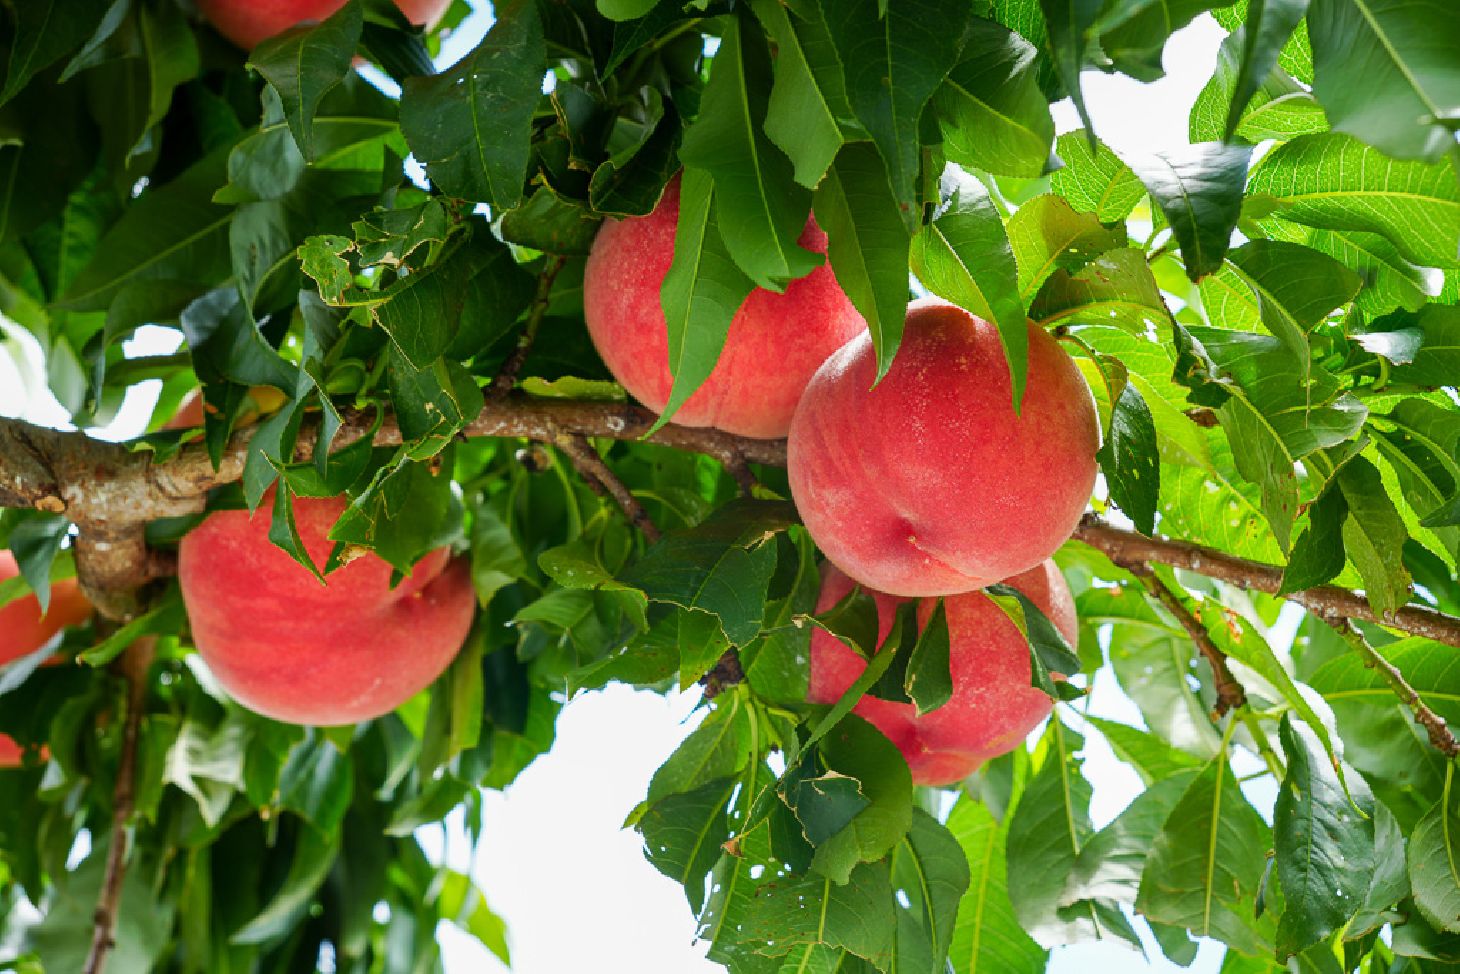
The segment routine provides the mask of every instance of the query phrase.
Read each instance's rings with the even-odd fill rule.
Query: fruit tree
[[[1190,966],[1202,941],[1222,944],[1222,972],[1418,973],[1460,970],[1460,789],[1453,789],[1460,697],[1460,5],[1451,0],[513,0],[496,4],[480,42],[443,54],[471,10],[465,0],[8,0],[0,9],[0,355],[24,348],[43,373],[1,367],[71,419],[66,429],[0,418],[0,969],[27,974],[439,970],[438,923],[454,924],[506,959],[506,934],[471,877],[429,857],[418,832],[456,812],[479,842],[483,789],[503,789],[550,746],[565,701],[612,684],[696,694],[697,721],[627,815],[651,867],[680,882],[707,956],[736,974],[1042,972],[1055,947],[1104,939]],[[1178,150],[1144,154],[1103,143],[1081,93],[1090,71],[1159,79],[1168,38],[1200,16],[1229,32]],[[1119,815],[1091,815],[1096,747],[1143,785]],[[126,403],[155,402],[146,434],[117,443],[99,436]],[[141,351],[133,336],[163,329],[176,352]],[[1123,703],[1120,720],[1091,703],[1104,687]]]

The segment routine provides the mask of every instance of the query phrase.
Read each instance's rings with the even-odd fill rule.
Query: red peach
[[[277,411],[287,399],[283,392],[271,386],[252,386],[243,405],[235,427],[244,427],[252,425],[263,416]],[[172,418],[162,426],[163,430],[182,430],[202,426],[208,409],[199,389],[193,389],[182,400]]]
[[[1030,649],[1024,635],[995,602],[980,591],[944,598],[950,642],[951,699],[944,705],[919,717],[914,705],[864,696],[853,710],[879,728],[904,754],[917,784],[948,785],[965,778],[986,761],[1015,748],[1053,709],[1050,697],[1031,685]],[[868,662],[831,634],[816,629],[812,634],[809,698],[813,703],[833,704],[862,673]],[[1072,645],[1077,639],[1078,627],[1073,598],[1061,573],[1051,560],[1007,581],[1037,604]],[[828,610],[853,589],[854,582],[834,566],[826,564],[816,612]],[[879,644],[889,635],[898,604],[909,600],[869,590],[878,608]],[[917,612],[920,627],[930,619],[937,599],[920,599]]]
[[[322,21],[338,11],[344,4],[344,0],[198,0],[197,5],[200,12],[221,34],[243,49],[250,50],[263,40],[301,23]],[[431,27],[443,16],[452,0],[396,0],[396,4],[411,23]]]
[[[1009,373],[996,327],[951,304],[920,300],[910,305],[903,342],[886,377],[873,389],[877,362],[870,338],[859,335],[827,360],[812,380],[796,412],[788,442],[789,485],[804,523],[823,553],[844,572],[867,587],[902,596],[945,595],[971,591],[1037,566],[1070,536],[1087,504],[1094,482],[1100,431],[1091,393],[1075,364],[1048,333],[1029,322],[1027,383],[1020,413],[1013,411]]]
[[[786,434],[797,403],[810,378],[826,357],[866,327],[837,282],[828,263],[789,284],[783,294],[754,288],[731,321],[723,351],[709,378],[676,412],[672,421],[686,426],[713,427],[754,438],[779,438]],[[611,373],[634,397],[658,413],[668,402],[672,385],[666,325],[659,292],[672,263],[679,208],[678,178],[670,183],[656,208],[646,216],[606,221],[594,241],[584,276],[584,313],[591,339]],[[828,238],[810,217],[798,241],[805,250],[825,254]]]
[[[0,768],[17,767],[23,763],[23,749],[15,740],[6,734],[0,733]]]
[[[84,622],[92,613],[92,605],[81,592],[76,577],[53,581],[48,611],[42,614],[38,598],[31,592],[0,606],[0,666],[30,654],[44,645],[62,629]],[[0,550],[0,581],[19,576],[17,561],[9,550]]]
[[[255,517],[244,510],[217,511],[183,538],[179,551],[179,577],[196,647],[221,685],[238,701],[263,715],[294,723],[314,725],[347,724],[384,715],[430,684],[451,662],[468,634],[476,604],[467,563],[442,548],[429,553],[393,591],[389,586],[391,566],[373,553],[361,555],[319,581],[269,540],[271,490]],[[294,516],[304,546],[316,564],[323,566],[334,544],[326,535],[347,505],[346,498],[299,498],[294,499]]]

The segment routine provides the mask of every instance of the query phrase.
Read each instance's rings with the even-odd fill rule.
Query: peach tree
[[[1460,5],[1440,0],[523,0],[497,4],[486,36],[447,67],[439,48],[469,11],[369,0],[297,6],[246,52],[220,34],[225,0],[8,0],[0,5],[0,349],[40,348],[44,374],[15,369],[31,394],[54,396],[72,429],[0,418],[0,540],[15,558],[0,585],[0,966],[22,972],[426,971],[439,968],[438,923],[454,923],[506,958],[506,934],[470,877],[429,859],[415,833],[460,808],[476,841],[483,789],[502,789],[550,746],[564,701],[612,683],[701,693],[702,717],[629,814],[652,866],[681,883],[711,958],[735,972],[1035,972],[1055,946],[1110,939],[1190,965],[1201,937],[1226,945],[1223,972],[1442,972],[1460,965],[1460,795],[1452,795],[1460,685]],[[710,379],[748,294],[787,292],[827,268],[862,323],[875,379],[894,381],[910,298],[932,296],[967,310],[994,335],[1010,413],[1034,381],[1029,336],[1057,342],[1087,380],[1102,433],[1089,506],[1055,556],[1079,622],[1009,585],[957,596],[996,606],[1048,719],[948,787],[915,785],[906,752],[863,715],[873,701],[933,717],[965,690],[951,608],[905,611],[858,587],[819,606],[822,557],[793,504],[786,442],[676,422],[676,411]],[[218,606],[186,604],[178,582],[180,545],[211,513],[252,511],[265,556],[296,562],[303,592],[369,563],[397,580],[450,554],[470,565],[470,632],[430,686],[356,725],[316,726],[274,720],[240,704],[194,642]],[[660,280],[629,259],[600,268],[609,289],[647,286],[671,392],[653,413],[624,390],[585,321],[585,268],[598,233],[653,214],[675,184],[680,200]],[[1168,36],[1208,13],[1230,34],[1189,116],[1188,147],[1156,156],[1111,151],[1087,118],[1082,71],[1158,79]],[[1096,828],[1083,749],[1099,738],[1144,784],[1123,813]],[[287,681],[367,638],[324,638],[302,612],[271,679]],[[855,655],[855,673],[831,697],[811,693],[814,639]],[[131,392],[157,396],[148,433],[120,444],[97,438]],[[79,587],[95,612],[52,635],[39,614]],[[406,666],[419,631],[369,633],[386,651],[377,682]],[[837,434],[849,450],[918,420],[880,414]],[[1113,721],[1088,707],[1094,680],[1116,687],[1138,719]],[[175,329],[177,352],[139,355],[127,342],[145,325]],[[949,522],[981,510],[974,476],[963,494],[929,498]],[[248,590],[250,561],[205,588],[219,601]],[[941,443],[913,460],[935,472],[976,426]],[[1050,105],[1065,98],[1086,124],[1057,138]],[[896,465],[854,485],[868,499],[904,472]],[[199,388],[202,422],[166,425]],[[798,319],[786,313],[767,333],[794,346]],[[756,366],[789,375],[792,359],[765,353]],[[288,689],[330,703],[330,681]]]

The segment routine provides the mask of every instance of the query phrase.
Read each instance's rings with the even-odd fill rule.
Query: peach
[[[980,591],[946,597],[944,603],[950,638],[950,668],[954,691],[948,703],[919,717],[913,704],[888,701],[866,695],[857,704],[854,711],[876,726],[902,751],[917,784],[944,785],[964,779],[986,761],[1015,748],[1052,711],[1052,698],[1031,685],[1030,649],[1024,635],[995,602]],[[812,634],[809,698],[813,703],[833,704],[863,672],[868,662],[834,636],[819,629]],[[1079,632],[1074,602],[1064,578],[1051,560],[1007,581],[1037,604],[1073,646]],[[853,589],[853,581],[831,564],[825,565],[817,612],[828,610]],[[869,590],[878,607],[879,643],[889,634],[898,605],[908,600]],[[916,610],[921,627],[931,617],[937,599],[921,599]]]
[[[250,50],[263,40],[301,23],[322,21],[338,11],[344,4],[344,0],[198,0],[197,5],[200,12],[218,32],[243,49]],[[412,24],[432,26],[443,16],[452,0],[396,0],[396,4]]]
[[[29,654],[45,645],[60,630],[86,621],[92,613],[92,605],[81,592],[76,577],[53,581],[48,611],[43,614],[37,597],[31,592],[0,606],[0,666]],[[20,575],[17,563],[10,550],[0,550],[0,581]]]
[[[713,427],[754,438],[785,437],[796,405],[811,376],[827,357],[866,326],[838,284],[828,263],[792,282],[781,295],[758,287],[751,292],[732,319],[722,354],[708,379],[674,414],[673,421],[686,426]],[[584,313],[591,339],[612,375],[638,400],[655,412],[662,412],[671,392],[667,329],[659,292],[672,263],[679,210],[678,177],[668,185],[657,207],[646,216],[606,221],[594,241],[584,276]],[[806,250],[825,254],[828,238],[810,217],[798,241]]]
[[[1038,566],[1070,536],[1087,504],[1094,482],[1100,430],[1091,393],[1075,364],[1048,333],[1028,322],[1028,379],[1020,413],[1013,411],[1009,373],[996,327],[952,304],[920,300],[909,307],[903,342],[888,373],[875,388],[876,360],[870,338],[859,335],[828,359],[815,374],[796,411],[788,442],[789,481],[801,518],[825,556],[850,577],[870,588],[901,596],[949,595],[970,591]]]
[[[390,565],[368,552],[326,576],[324,585],[269,540],[271,490],[255,517],[245,510],[217,511],[184,537],[179,550],[179,577],[196,647],[224,689],[246,707],[278,720],[307,725],[340,725],[377,717],[390,711],[434,681],[454,658],[470,630],[476,602],[467,564],[442,547],[426,555],[394,590],[389,587]],[[346,506],[346,498],[297,498],[293,509],[302,542],[315,564],[323,566],[334,544],[326,535]]]
[[[23,748],[13,738],[0,732],[0,769],[20,766],[23,762]]]

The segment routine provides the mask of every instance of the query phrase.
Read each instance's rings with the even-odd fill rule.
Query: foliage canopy
[[[712,957],[736,972],[1039,972],[1053,945],[1151,934],[1168,958],[1189,965],[1201,936],[1229,946],[1224,972],[1441,972],[1460,964],[1460,798],[1452,794],[1454,743],[1437,718],[1459,718],[1460,559],[1460,7],[1447,0],[524,0],[500,4],[481,44],[438,74],[430,55],[467,10],[462,0],[426,35],[381,0],[349,0],[330,18],[238,52],[177,0],[20,0],[0,5],[0,324],[40,343],[47,386],[81,428],[105,425],[139,382],[162,380],[151,433],[93,464],[83,439],[0,420],[0,529],[25,577],[0,584],[1,602],[73,574],[105,593],[90,540],[131,525],[138,541],[97,621],[62,636],[82,664],[41,667],[38,655],[0,669],[0,731],[29,747],[25,764],[0,773],[0,968],[81,971],[108,901],[112,970],[234,972],[333,969],[389,973],[436,969],[438,921],[455,922],[505,958],[506,933],[468,877],[430,863],[413,834],[464,804],[475,831],[482,787],[503,788],[552,744],[555,716],[569,695],[615,682],[659,689],[706,684],[705,718],[650,782],[631,818],[653,866],[682,883]],[[957,794],[919,794],[895,748],[848,709],[806,705],[809,632],[820,625],[868,651],[864,602],[813,619],[818,558],[790,503],[776,448],[666,426],[654,439],[596,356],[582,324],[583,258],[602,220],[648,213],[681,168],[687,199],[679,230],[702,244],[679,252],[664,294],[680,403],[713,367],[738,300],[755,284],[778,290],[819,263],[795,242],[810,212],[830,237],[828,260],[868,326],[883,373],[897,355],[910,283],[998,324],[1016,390],[1025,382],[1025,317],[1065,338],[1091,383],[1106,432],[1096,513],[1118,512],[1165,548],[1091,518],[1057,557],[1077,593],[1082,635],[1073,649],[1032,623],[1036,674],[1063,700],[1035,745],[989,763]],[[268,721],[226,699],[197,658],[165,555],[208,508],[259,504],[273,486],[275,539],[306,562],[290,513],[294,497],[351,494],[335,537],[404,569],[445,540],[468,552],[481,610],[464,651],[436,685],[391,715],[348,728],[310,729]],[[1229,31],[1214,75],[1191,107],[1188,150],[1150,157],[1119,156],[1086,129],[1056,137],[1049,104],[1079,94],[1083,68],[1158,78],[1168,35],[1208,11]],[[1113,823],[1093,828],[1080,749],[1100,735],[1147,787]],[[1104,668],[1142,713],[1140,728],[1086,714],[1080,692]],[[873,693],[941,693],[947,654],[908,657]],[[186,339],[174,355],[128,358],[122,345],[143,324],[174,325]],[[248,388],[265,385],[288,397],[250,436],[230,438]],[[201,435],[159,429],[199,384],[209,408]],[[1285,596],[1306,612],[1291,652],[1268,641]],[[191,470],[191,493],[162,502],[146,470]],[[1260,765],[1279,797],[1255,808],[1239,769]],[[119,899],[107,893],[108,850],[126,836]],[[351,67],[358,53],[389,76],[388,95]],[[151,666],[127,668],[130,644],[156,638]],[[607,488],[618,483],[643,507],[632,524]],[[866,691],[899,654],[887,651],[851,693]],[[51,475],[46,491],[28,491],[36,459]],[[91,853],[67,866],[83,832]]]

